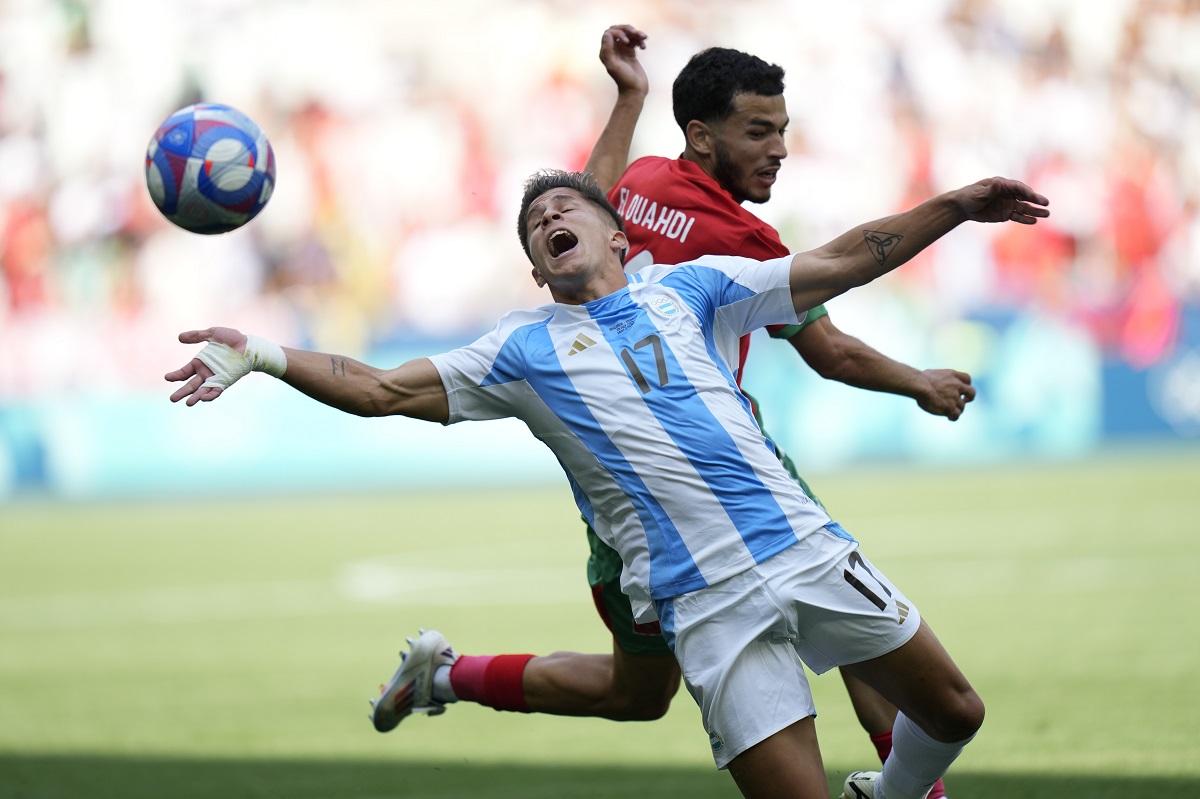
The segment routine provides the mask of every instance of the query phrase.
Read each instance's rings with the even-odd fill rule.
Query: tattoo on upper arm
[[[331,373],[336,376],[340,374],[343,378],[345,375],[345,359],[333,356],[331,356]]]
[[[864,230],[863,234],[866,244],[870,249],[875,259],[880,265],[884,264],[887,258],[904,236],[899,234],[889,233],[880,231]]]

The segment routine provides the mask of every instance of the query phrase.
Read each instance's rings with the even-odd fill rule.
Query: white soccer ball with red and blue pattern
[[[180,109],[164,121],[152,138],[146,152],[146,181],[152,201],[169,221],[189,231],[204,234],[224,233],[242,226],[252,219],[265,207],[273,192],[275,180],[275,160],[269,141],[257,124],[246,115],[228,106],[214,103],[200,103]]]

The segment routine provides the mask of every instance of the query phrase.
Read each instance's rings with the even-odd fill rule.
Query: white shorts
[[[921,619],[917,608],[874,566],[858,552],[858,543],[833,522],[780,553],[744,572],[712,586],[656,603],[664,635],[679,661],[686,686],[700,707],[717,767],[723,769],[741,752],[805,717],[816,715],[811,693],[801,660],[818,675],[837,666],[879,657],[905,644],[916,632]]]

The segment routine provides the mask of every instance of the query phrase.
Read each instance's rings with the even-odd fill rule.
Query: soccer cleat
[[[432,630],[421,630],[417,639],[406,638],[410,651],[401,653],[401,664],[386,685],[381,687],[380,697],[371,701],[372,709],[371,719],[377,732],[387,732],[393,729],[405,718],[413,713],[440,714],[445,711],[445,704],[432,698],[433,675],[437,668],[443,665],[453,665],[459,657],[440,632]]]
[[[869,771],[857,771],[849,774],[844,783],[841,799],[875,799],[875,787],[881,776],[881,772]]]

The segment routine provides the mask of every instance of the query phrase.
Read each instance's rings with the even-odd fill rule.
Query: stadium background
[[[1021,178],[1052,198],[1053,217],[1034,229],[972,226],[958,231],[913,265],[829,306],[840,327],[906,363],[970,371],[981,393],[956,425],[920,413],[913,403],[820,381],[783,345],[758,340],[745,382],[763,400],[769,428],[810,472],[869,461],[956,464],[1030,457],[1078,458],[1115,443],[1195,446],[1200,430],[1200,8],[1196,0],[944,0],[903,5],[865,2],[457,2],[7,1],[0,16],[0,497],[86,498],[205,491],[335,488],[560,480],[554,460],[514,422],[441,429],[408,420],[366,422],[313,406],[272,381],[250,380],[218,405],[188,410],[168,404],[162,375],[192,355],[174,339],[180,330],[226,323],[293,345],[346,353],[382,366],[465,343],[508,308],[542,304],[512,230],[520,182],[537,167],[582,167],[615,93],[597,58],[600,34],[610,23],[630,21],[651,34],[643,59],[653,87],[634,143],[634,154],[677,154],[681,136],[670,115],[670,82],[691,53],[713,43],[746,49],[788,69],[789,154],[771,203],[756,208],[795,250],[817,245],[855,223],[901,210],[934,193],[995,173]],[[278,191],[262,215],[242,231],[206,239],[175,229],[158,216],[145,191],[141,155],[152,131],[171,110],[200,99],[229,103],[258,120],[276,148]]]

